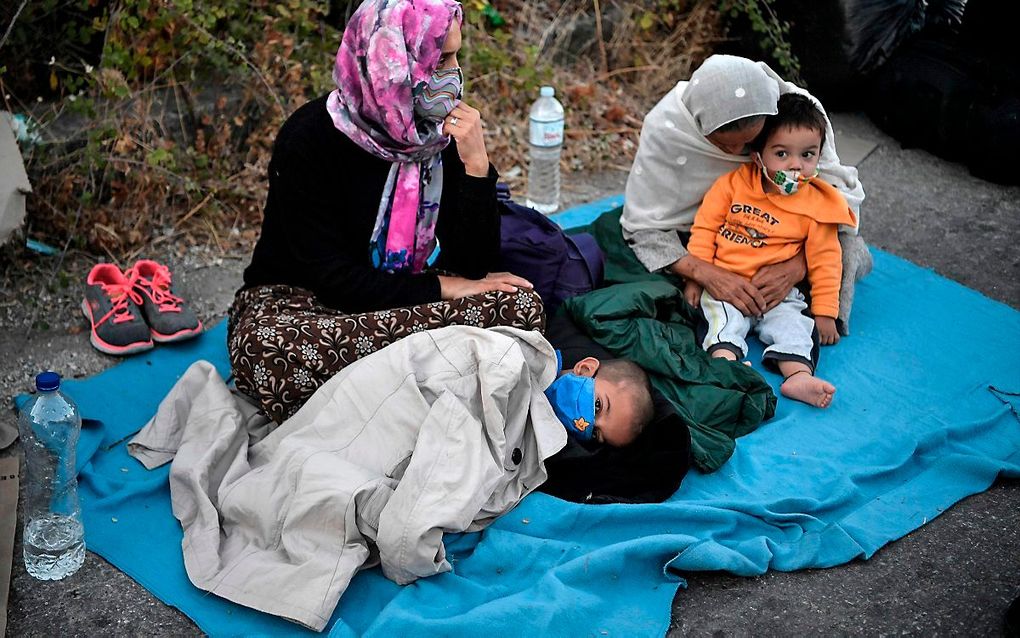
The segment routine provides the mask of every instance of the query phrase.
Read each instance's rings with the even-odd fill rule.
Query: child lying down
[[[558,377],[545,391],[555,413],[570,435],[586,447],[605,445],[623,447],[633,442],[652,419],[654,410],[649,381],[646,373],[635,363],[622,359],[599,360],[592,356],[577,362],[571,369],[561,371]],[[557,350],[557,367],[562,368],[562,358]]]
[[[356,571],[379,564],[387,577],[401,584],[451,570],[442,540],[445,532],[480,531],[548,478],[544,462],[567,444],[567,432],[586,444],[625,445],[634,439],[652,414],[647,378],[634,365],[588,358],[563,372],[553,347],[538,332],[453,326],[409,336],[347,367],[318,389],[296,414],[256,442],[251,434],[267,424],[249,404],[238,401],[209,362],[195,362],[170,392],[149,424],[129,443],[130,453],[150,468],[169,461],[173,513],[182,525],[185,568],[193,585],[233,601],[319,630],[323,629]]]

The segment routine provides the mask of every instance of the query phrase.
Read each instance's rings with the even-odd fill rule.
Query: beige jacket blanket
[[[508,328],[486,330],[459,326],[415,334],[351,365],[322,386],[299,412],[255,444],[253,435],[265,423],[231,393],[210,363],[196,362],[163,401],[156,416],[129,444],[134,456],[150,467],[173,458],[170,475],[173,512],[184,528],[183,551],[188,576],[195,585],[230,600],[322,630],[356,571],[381,563],[385,575],[400,584],[450,570],[442,540],[443,532],[477,531],[513,507],[547,477],[543,461],[566,445],[566,434],[542,392],[557,375],[555,351],[540,334]]]

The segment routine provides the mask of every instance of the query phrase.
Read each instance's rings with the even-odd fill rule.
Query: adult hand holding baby
[[[806,263],[803,251],[798,253],[792,259],[762,267],[751,277],[751,282],[758,290],[764,299],[765,303],[765,311],[770,310],[778,305],[789,293],[806,275]]]
[[[743,276],[730,272],[711,263],[688,254],[676,262],[671,269],[688,281],[696,281],[715,298],[729,302],[746,316],[761,316],[766,310],[766,299],[755,285]],[[695,308],[697,304],[691,303]]]

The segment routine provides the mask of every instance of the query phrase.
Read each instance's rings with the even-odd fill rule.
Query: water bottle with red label
[[[540,90],[540,96],[530,108],[529,125],[530,158],[526,205],[547,215],[557,211],[559,207],[560,175],[560,157],[564,135],[564,109],[556,98],[554,88],[550,86],[543,86]]]

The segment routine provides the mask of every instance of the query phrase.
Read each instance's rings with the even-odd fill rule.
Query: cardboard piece
[[[17,426],[12,419],[5,419],[0,422],[0,450],[4,450],[14,442],[18,438],[19,434]]]
[[[25,199],[32,189],[26,173],[20,150],[15,137],[9,113],[0,111],[0,244],[6,243],[14,232],[22,227],[25,219]]]
[[[19,492],[19,456],[8,456],[0,458],[0,636],[6,635],[7,609],[10,579],[13,565],[13,551],[17,518],[17,508]]]

